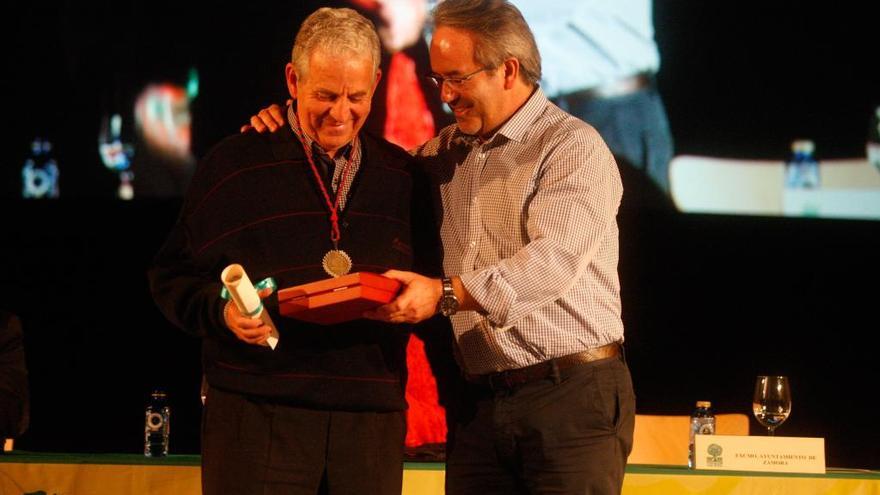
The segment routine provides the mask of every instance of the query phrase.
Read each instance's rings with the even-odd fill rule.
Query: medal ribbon
[[[334,245],[334,249],[338,249],[338,242],[341,236],[339,226],[338,206],[347,175],[350,169],[358,142],[357,135],[353,140],[349,155],[340,177],[339,186],[332,202],[317,167],[316,167],[310,146],[307,146],[303,136],[298,118],[295,112],[292,112],[296,121],[297,126],[292,126],[295,133],[303,147],[308,162],[318,185],[321,191],[327,207],[330,212],[331,230],[331,239]]]

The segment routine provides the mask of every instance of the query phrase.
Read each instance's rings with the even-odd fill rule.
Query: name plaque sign
[[[797,473],[825,473],[824,438],[786,437],[707,435],[695,435],[695,469]]]

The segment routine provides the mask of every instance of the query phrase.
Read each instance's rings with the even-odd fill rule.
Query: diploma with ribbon
[[[258,294],[258,290],[262,290],[268,288],[274,291],[276,287],[273,278],[267,278],[253,285],[243,267],[239,264],[231,264],[224,269],[221,274],[221,280],[224,286],[221,296],[225,299],[232,299],[242,314],[253,319],[260,319],[272,329],[267,340],[268,346],[275,350],[279,337],[277,329],[265,308]]]

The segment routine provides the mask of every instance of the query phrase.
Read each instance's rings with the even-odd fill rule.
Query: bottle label
[[[152,432],[157,432],[161,431],[163,427],[165,422],[163,417],[161,413],[155,412],[150,412],[147,416],[147,422],[146,420],[147,428]]]

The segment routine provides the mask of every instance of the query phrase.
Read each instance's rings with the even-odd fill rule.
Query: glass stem
[[[774,436],[774,429],[772,427],[768,427],[768,436]]]

